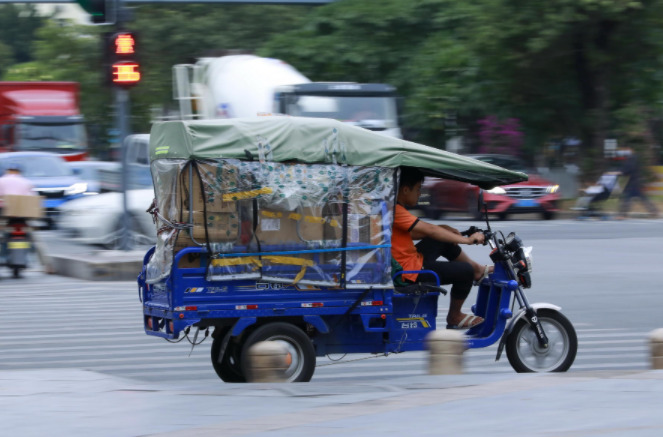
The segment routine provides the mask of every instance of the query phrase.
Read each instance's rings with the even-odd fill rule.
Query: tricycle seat
[[[446,296],[447,290],[440,286],[440,281],[438,276],[433,270],[425,270],[405,271],[401,270],[393,275],[392,279],[394,283],[394,291],[399,294],[416,295],[422,295],[433,292],[439,292]],[[420,275],[430,275],[434,279],[434,283],[428,282],[408,282],[398,279],[402,274],[414,274],[412,273]]]

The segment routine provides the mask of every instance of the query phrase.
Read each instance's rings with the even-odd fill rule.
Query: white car
[[[108,248],[117,249],[121,247],[123,208],[122,192],[110,192],[81,198],[68,202],[60,207],[60,216],[57,226],[62,232],[68,235],[75,241],[87,244],[101,245]],[[129,213],[130,229],[130,237],[132,241],[132,246],[142,246],[156,244],[156,226],[152,220],[152,216],[146,212],[154,198],[154,189],[127,190],[127,208]]]

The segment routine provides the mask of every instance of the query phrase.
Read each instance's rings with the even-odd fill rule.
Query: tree
[[[224,49],[238,49],[253,50],[272,34],[284,28],[294,27],[307,11],[309,7],[257,6],[182,5],[168,6],[142,5],[138,10],[136,20],[127,24],[128,28],[138,33],[139,54],[143,76],[140,84],[131,90],[131,130],[135,132],[149,132],[153,106],[166,107],[173,105],[171,76],[173,64],[193,62],[196,57]],[[103,154],[107,148],[108,130],[115,125],[112,89],[104,85],[102,41],[104,32],[111,31],[109,27],[75,25],[61,21],[49,21],[35,32],[34,38],[27,38],[31,43],[31,61],[10,65],[5,80],[73,80],[81,83],[81,110],[97,139],[94,146]],[[0,62],[4,56],[0,43]]]
[[[143,73],[143,81],[132,92],[134,112],[143,116],[138,125],[141,130],[148,130],[150,119],[150,107],[160,107],[165,114],[175,104],[172,97],[172,68],[174,64],[192,63],[200,56],[218,56],[228,51],[253,52],[273,35],[287,29],[296,28],[311,8],[303,6],[244,5],[188,5],[158,6],[146,4],[138,7],[135,21],[127,24],[129,28],[138,32]]]
[[[39,16],[34,5],[30,4],[26,5],[5,4],[0,6],[0,43],[10,48],[11,52],[11,59],[0,59],[0,61],[10,61],[3,66],[19,62],[17,63],[27,62],[33,60],[31,48],[31,43],[34,38],[36,32],[46,21],[44,17]]]
[[[448,128],[448,120],[455,120],[469,130],[476,120],[491,114],[504,118],[519,118],[524,129],[526,147],[531,157],[540,152],[545,140],[551,137],[575,136],[581,138],[589,179],[603,168],[602,148],[604,139],[623,130],[614,112],[634,104],[648,108],[644,113],[659,114],[661,109],[663,46],[663,0],[560,0],[544,2],[524,2],[516,0],[470,0],[463,2],[436,0],[405,2],[394,0],[355,0],[338,2],[316,9],[303,27],[278,36],[263,47],[262,53],[283,58],[315,80],[385,81],[396,85],[407,98],[406,123],[430,144],[440,145]]]

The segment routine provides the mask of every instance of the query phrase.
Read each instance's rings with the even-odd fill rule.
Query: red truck
[[[25,151],[46,151],[60,154],[68,161],[84,160],[87,156],[88,145],[84,119],[79,110],[79,84],[74,82],[0,82],[0,152]]]

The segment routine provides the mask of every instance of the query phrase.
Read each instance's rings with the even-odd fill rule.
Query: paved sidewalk
[[[392,435],[415,436],[615,436],[663,436],[663,416],[661,409],[663,394],[663,370],[632,372],[573,372],[562,374],[499,374],[407,377],[394,380],[373,379],[362,383],[242,384],[189,384],[177,386],[143,383],[78,369],[36,371],[0,371],[0,417],[3,435],[12,436],[185,436],[189,437],[265,435],[274,436],[378,436]]]

